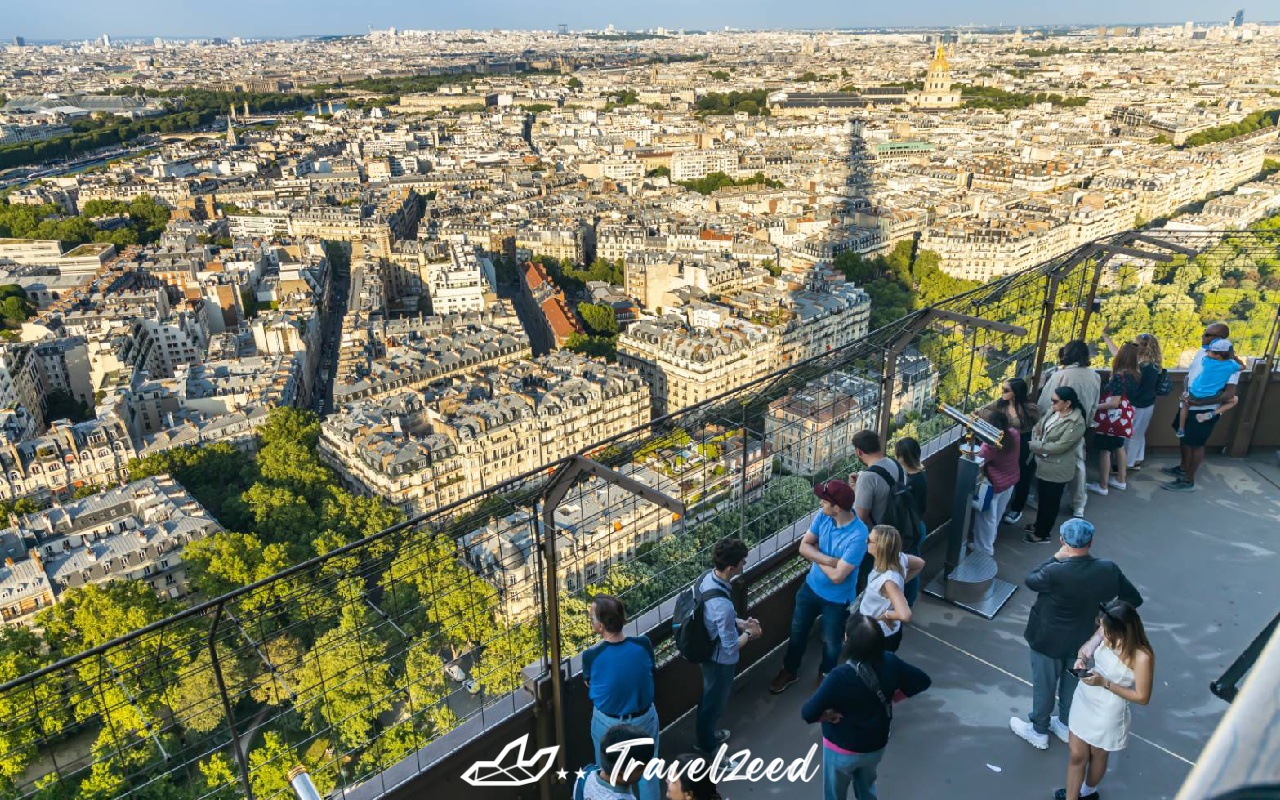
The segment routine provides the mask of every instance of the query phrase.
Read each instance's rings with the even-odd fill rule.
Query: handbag
[[[1094,421],[1094,426],[1097,433],[1105,435],[1127,439],[1132,436],[1135,411],[1126,394],[1121,394],[1121,400],[1118,407],[1109,409],[1100,407],[1114,395],[1108,395],[1100,398],[1099,407],[1095,412]]]
[[[1156,394],[1161,397],[1166,396],[1172,393],[1173,386],[1167,369],[1162,369],[1157,380],[1156,387]]]

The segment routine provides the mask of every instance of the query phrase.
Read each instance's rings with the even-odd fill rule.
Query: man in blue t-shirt
[[[798,679],[798,673],[814,620],[821,615],[823,648],[820,676],[824,676],[835,667],[843,641],[844,628],[849,615],[848,605],[856,598],[856,575],[867,549],[868,528],[854,511],[855,491],[846,481],[833,479],[815,485],[814,492],[820,500],[820,510],[800,544],[800,554],[812,563],[807,579],[797,592],[790,637],[782,669],[769,686],[773,694],[781,693]]]
[[[608,594],[596,594],[588,607],[591,628],[602,639],[583,653],[583,679],[587,682],[589,695],[594,707],[591,728],[597,764],[606,764],[600,745],[606,733],[615,726],[627,724],[640,729],[653,739],[655,753],[659,736],[659,723],[654,703],[654,676],[655,658],[652,644],[647,637],[637,636],[629,637],[622,634],[626,619],[624,606],[618,598]],[[659,800],[663,787],[658,779],[643,779],[639,785],[639,800]]]

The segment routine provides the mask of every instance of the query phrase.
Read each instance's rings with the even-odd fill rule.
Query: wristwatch
[[[747,630],[743,630],[743,635],[746,639],[750,640],[752,637],[751,631]]]

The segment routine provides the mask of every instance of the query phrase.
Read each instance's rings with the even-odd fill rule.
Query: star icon
[[[581,769],[577,769],[575,773],[577,779],[580,780],[584,779],[586,775],[585,771]]]
[[[559,781],[565,781],[567,778],[568,772],[562,769],[557,771],[556,775]]]

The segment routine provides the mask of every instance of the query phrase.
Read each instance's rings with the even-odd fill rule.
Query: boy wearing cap
[[[1195,478],[1204,457],[1204,448],[1221,415],[1238,402],[1237,391],[1241,371],[1229,339],[1229,329],[1225,323],[1216,322],[1206,326],[1202,335],[1203,344],[1188,368],[1186,391],[1173,425],[1180,439],[1181,460],[1179,466],[1161,468],[1165,472],[1176,477],[1174,481],[1162,485],[1164,489],[1182,492],[1196,491]],[[1225,384],[1218,383],[1225,374]],[[1217,392],[1209,391],[1218,385]]]
[[[1025,580],[1026,586],[1037,594],[1023,635],[1029,645],[1033,688],[1032,710],[1027,719],[1012,717],[1009,723],[1013,732],[1038,749],[1048,749],[1050,730],[1065,744],[1069,741],[1068,724],[1071,703],[1078,679],[1071,671],[1080,648],[1096,630],[1098,606],[1118,597],[1136,607],[1142,605],[1143,597],[1114,562],[1096,558],[1090,553],[1095,527],[1082,518],[1071,518],[1060,526],[1061,547],[1054,556],[1035,569]],[[1059,713],[1054,716],[1055,694]]]
[[[849,613],[848,607],[855,597],[857,572],[867,549],[868,529],[853,510],[855,491],[845,480],[833,479],[815,485],[814,492],[820,501],[820,510],[800,544],[800,554],[812,564],[806,579],[797,592],[789,642],[782,668],[769,687],[773,694],[781,693],[797,680],[800,666],[814,620],[821,616],[823,649],[820,674],[825,675],[836,666],[844,636],[844,629]]]

